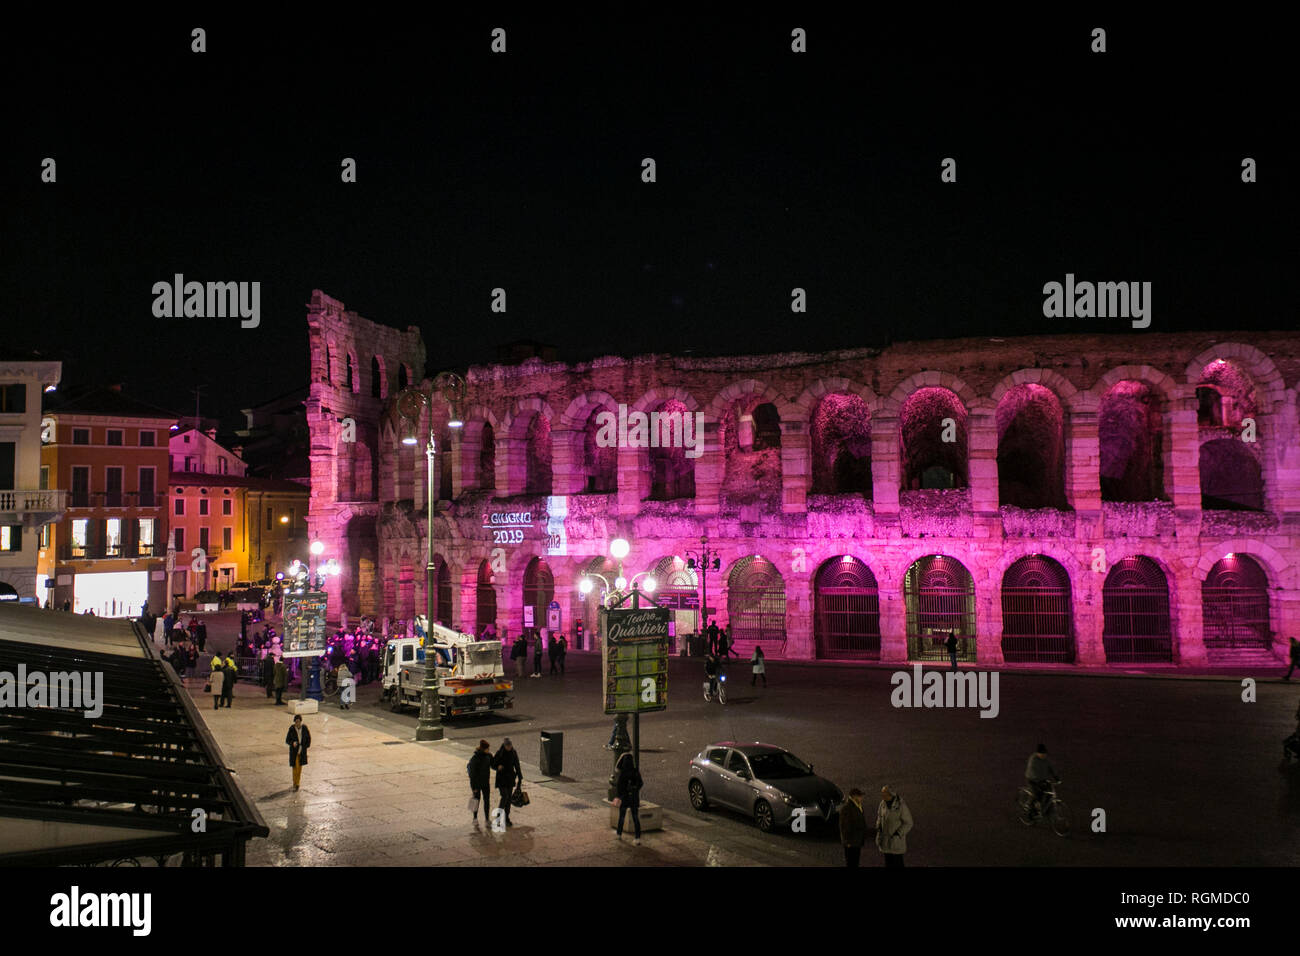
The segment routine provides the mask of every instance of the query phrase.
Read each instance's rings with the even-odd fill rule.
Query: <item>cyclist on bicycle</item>
[[[706,657],[705,671],[705,675],[708,681],[708,687],[705,694],[707,700],[717,693],[718,685],[718,677],[721,670],[721,666],[716,655],[711,654]]]
[[[1041,813],[1046,807],[1046,800],[1052,785],[1061,782],[1047,756],[1047,747],[1040,742],[1036,750],[1029,758],[1025,772],[1025,777],[1035,798],[1034,809]]]

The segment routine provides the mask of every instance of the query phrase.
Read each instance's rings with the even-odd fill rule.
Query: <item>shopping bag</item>
[[[521,807],[529,805],[530,799],[528,795],[522,788],[522,784],[520,784],[511,796],[511,804],[515,807]]]
[[[480,798],[477,796],[472,796],[468,802],[468,809],[472,815],[476,816],[477,815],[480,803]]]

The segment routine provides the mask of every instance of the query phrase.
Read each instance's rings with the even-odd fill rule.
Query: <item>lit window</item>
[[[87,544],[88,526],[88,519],[73,519],[71,526],[71,547],[74,555],[84,553]]]
[[[140,518],[138,521],[138,543],[141,554],[145,554],[151,552],[155,542],[155,519],[151,518]]]
[[[8,552],[22,550],[22,525],[5,525],[0,527],[0,551]]]
[[[106,554],[113,555],[120,553],[121,541],[121,530],[122,522],[120,518],[108,518],[105,522],[105,534]]]

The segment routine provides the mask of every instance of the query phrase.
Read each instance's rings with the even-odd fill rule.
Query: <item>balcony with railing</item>
[[[160,507],[164,504],[162,494],[155,492],[127,492],[117,491],[89,492],[84,490],[74,489],[67,493],[67,507],[76,509],[103,508],[141,508],[150,509]]]
[[[34,489],[0,490],[0,525],[22,525],[27,528],[38,528],[61,519],[67,507],[68,492],[64,490]]]
[[[70,543],[61,545],[58,549],[58,557],[60,561],[99,560],[113,560],[143,558],[157,558],[166,557],[166,544],[109,544],[100,542],[81,545]]]

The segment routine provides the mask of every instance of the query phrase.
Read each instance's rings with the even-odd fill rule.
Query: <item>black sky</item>
[[[1142,24],[1119,18],[949,21],[932,11],[910,22],[854,21],[802,14],[721,16],[630,7],[615,16],[497,14],[425,21],[320,17],[309,24],[177,16],[138,22],[36,21],[19,30],[4,69],[11,93],[3,173],[3,325],[9,341],[65,360],[65,385],[123,381],[141,398],[186,411],[193,384],[208,384],[205,411],[231,412],[299,386],[306,376],[305,302],[319,287],[376,322],[423,328],[431,370],[496,360],[495,344],[524,337],[554,342],[565,360],[649,351],[716,353],[840,348],[906,338],[1126,329],[1126,322],[1043,319],[1041,285],[1065,277],[1153,282],[1153,331],[1295,327],[1295,101],[1281,24]],[[154,319],[151,286],[180,272],[190,279],[262,282],[262,327],[241,331],[237,320]],[[809,314],[792,317],[788,300],[793,286],[808,290]],[[1107,25],[1109,53],[1089,53],[1089,30]],[[189,53],[192,26],[207,27],[209,53]],[[1259,160],[1259,183],[1240,183],[1241,157]],[[42,157],[57,158],[58,185],[39,183]],[[790,53],[790,29],[807,28],[809,53]],[[489,53],[489,30],[507,28],[507,54]],[[358,160],[358,184],[339,182],[342,157]],[[507,289],[509,313],[489,312],[491,289]],[[958,159],[958,183],[939,182],[944,156]],[[658,161],[658,183],[639,181],[644,156]]]

